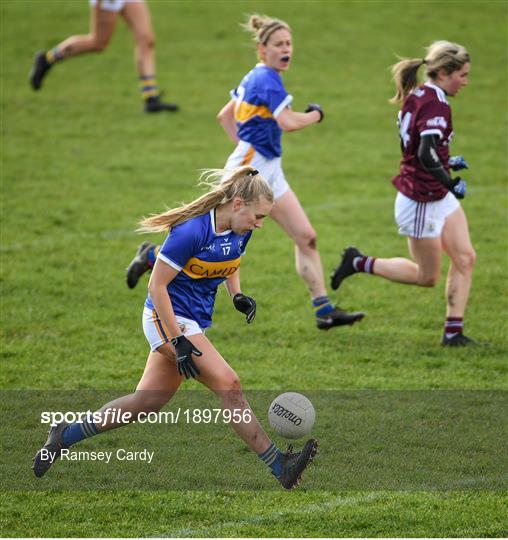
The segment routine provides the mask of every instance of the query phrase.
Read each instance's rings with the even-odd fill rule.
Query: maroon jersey
[[[444,91],[434,84],[428,82],[414,89],[406,99],[398,116],[398,123],[401,142],[402,157],[400,167],[400,173],[393,179],[393,183],[399,192],[416,201],[428,202],[441,199],[448,193],[448,189],[427,172],[421,164],[417,156],[421,137],[427,135],[438,135],[437,149],[440,160],[444,167],[448,172],[449,144],[453,136],[451,110]]]

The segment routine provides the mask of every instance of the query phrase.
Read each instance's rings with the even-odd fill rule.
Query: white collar
[[[424,85],[435,90],[437,94],[439,101],[443,102],[448,103],[446,97],[446,92],[441,88],[435,84],[429,81],[425,81]]]
[[[232,233],[233,232],[229,229],[219,233],[216,230],[215,223],[216,225],[216,208],[212,208],[209,213],[210,215],[210,219],[213,233],[217,236],[224,236]]]

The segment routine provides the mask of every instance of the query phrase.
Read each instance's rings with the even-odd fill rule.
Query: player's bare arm
[[[237,134],[237,127],[234,115],[235,104],[235,100],[231,100],[218,112],[217,119],[231,140],[236,144],[240,141]]]
[[[177,336],[182,333],[176,320],[171,301],[167,289],[168,284],[177,276],[178,271],[162,261],[157,260],[154,266],[148,285],[148,290],[158,315],[162,322],[163,326],[169,330],[171,336]]]
[[[321,121],[322,115],[319,110],[314,109],[308,112],[296,112],[289,108],[285,108],[277,117],[277,121],[281,129],[285,132],[297,131],[310,125]]]

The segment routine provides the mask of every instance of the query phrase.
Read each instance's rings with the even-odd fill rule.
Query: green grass
[[[132,43],[128,30],[121,23],[106,53],[74,59],[53,68],[40,93],[32,94],[25,79],[34,53],[88,27],[88,14],[85,2],[3,0],[1,4],[2,209],[1,250],[2,389],[8,390],[87,390],[115,396],[137,385],[148,350],[139,324],[146,280],[132,292],[125,286],[124,271],[140,239],[133,233],[138,217],[195,197],[197,169],[222,166],[232,147],[214,118],[233,88],[256,61],[248,36],[237,26],[245,13],[255,11],[288,19],[294,31],[295,58],[284,80],[298,111],[310,101],[322,103],[326,116],[324,123],[284,137],[284,169],[318,233],[320,249],[326,273],[335,265],[342,248],[352,243],[372,255],[405,256],[407,249],[392,220],[394,192],[389,180],[397,171],[399,156],[394,107],[387,102],[393,91],[387,68],[397,55],[421,57],[423,46],[438,38],[465,44],[473,58],[470,85],[452,102],[455,132],[453,153],[465,155],[471,167],[465,176],[471,186],[464,204],[478,258],[466,321],[468,335],[491,343],[489,348],[453,351],[438,347],[444,312],[445,260],[442,282],[433,290],[404,287],[366,276],[354,276],[332,297],[346,308],[367,310],[363,324],[322,334],[315,331],[306,290],[295,273],[291,241],[270,221],[251,243],[242,270],[243,291],[255,297],[259,307],[255,324],[248,328],[223,293],[219,295],[211,339],[240,375],[244,388],[254,390],[345,391],[466,390],[470,392],[507,388],[507,108],[507,6],[505,2],[309,2],[150,2],[157,39],[158,79],[168,98],[183,106],[178,115],[143,116],[132,59]],[[453,481],[447,489],[345,488],[341,479],[348,476],[329,456],[346,449],[342,431],[334,426],[334,415],[317,410],[323,420],[322,451],[298,492],[271,491],[265,471],[226,429],[220,451],[231,449],[240,471],[256,486],[246,490],[207,481],[207,463],[197,463],[193,471],[199,490],[148,489],[149,477],[120,490],[122,471],[111,477],[97,464],[95,481],[103,488],[82,485],[95,468],[59,463],[39,485],[30,475],[29,459],[44,436],[36,414],[4,413],[4,427],[16,423],[16,432],[25,429],[23,466],[5,469],[7,485],[20,474],[19,488],[3,490],[2,536],[507,536],[506,488],[485,490],[479,485],[460,490]],[[157,474],[184,478],[184,449],[167,434],[171,444],[167,462],[157,463]],[[132,444],[136,427],[84,443],[88,449]],[[63,470],[77,477],[75,490],[57,489]],[[337,425],[349,419],[349,410],[336,407]],[[13,451],[10,436],[3,436],[4,452]],[[141,432],[146,446],[157,435]]]
[[[28,493],[10,495],[3,509],[3,518],[8,523],[25,522],[25,526],[14,529],[28,536],[40,536],[43,531],[56,536],[100,536],[126,533],[130,536],[211,537],[307,537],[311,536],[336,537],[414,536],[419,537],[485,537],[506,536],[506,523],[502,516],[502,507],[506,505],[506,499],[488,492],[474,495],[458,493],[344,493],[340,495],[331,492],[311,493],[300,491],[289,495],[282,493],[224,492],[216,493],[191,492],[167,493],[148,493],[131,490],[118,492],[108,498],[103,492],[61,493]]]

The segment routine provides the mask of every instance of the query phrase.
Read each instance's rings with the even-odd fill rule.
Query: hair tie
[[[247,175],[252,176],[252,177],[257,175],[258,173],[259,175],[259,171],[255,169],[253,170],[251,170],[247,172]]]

